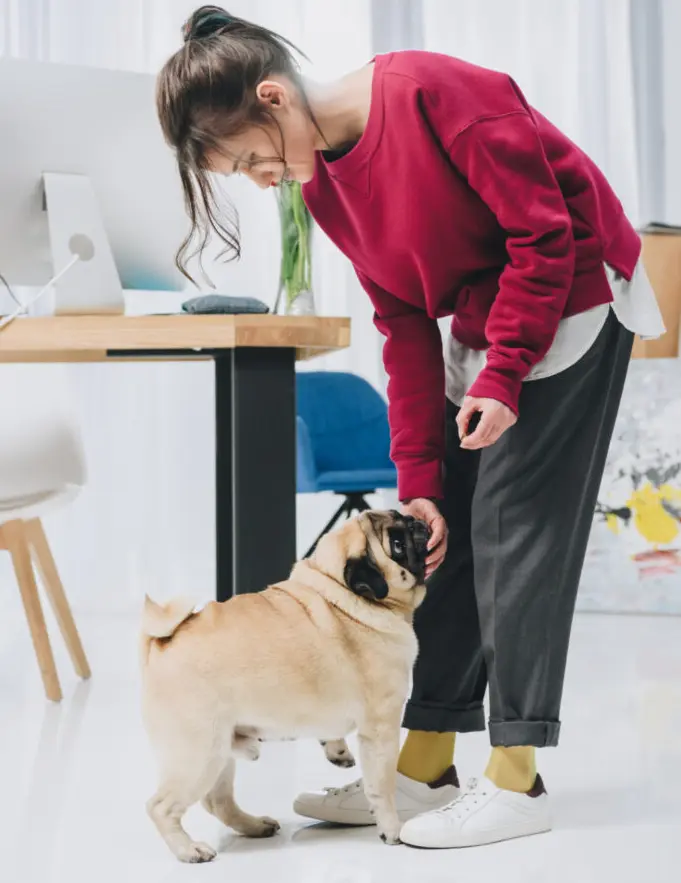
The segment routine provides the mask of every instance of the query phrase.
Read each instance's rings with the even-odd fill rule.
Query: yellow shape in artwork
[[[680,521],[663,507],[663,502],[681,503],[681,489],[665,484],[656,489],[649,482],[633,492],[627,503],[634,515],[634,525],[643,538],[655,546],[665,545],[673,542],[681,531]]]
[[[605,517],[606,517],[606,525],[615,535],[619,534],[620,530],[620,520],[617,514],[613,513],[607,513]]]

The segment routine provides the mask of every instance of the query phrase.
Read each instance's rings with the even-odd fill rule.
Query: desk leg
[[[217,353],[215,359],[216,443],[216,553],[217,601],[226,600],[236,593],[260,591],[269,584],[287,578],[296,557],[295,351],[291,349],[238,348]]]

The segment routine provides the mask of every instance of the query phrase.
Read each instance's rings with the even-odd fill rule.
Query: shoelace
[[[469,780],[464,791],[450,803],[436,811],[437,814],[459,819],[463,817],[471,811],[473,807],[477,805],[480,797],[485,797],[488,793],[484,790],[480,790],[478,780],[474,778]]]
[[[355,793],[363,788],[363,781],[361,778],[343,787],[328,787],[324,788],[324,791],[327,795],[337,797],[342,795]]]

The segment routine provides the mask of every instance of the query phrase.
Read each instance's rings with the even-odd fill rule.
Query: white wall
[[[681,225],[681,102],[679,97],[681,88],[681,2],[677,0],[661,0],[663,16],[663,74],[664,78],[663,99],[665,134],[665,216],[663,220],[670,224]]]

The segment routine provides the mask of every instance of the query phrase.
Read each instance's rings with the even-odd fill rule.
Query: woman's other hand
[[[426,562],[426,579],[437,569],[444,559],[447,547],[447,528],[445,520],[436,504],[432,500],[425,498],[416,498],[402,505],[403,512],[426,523],[431,531],[431,535],[428,546],[429,552]]]
[[[477,398],[466,396],[457,418],[457,422],[462,448],[468,450],[477,450],[491,446],[500,438],[503,433],[517,422],[517,417],[510,408],[498,401],[487,398]],[[480,415],[478,424],[469,435],[470,422],[476,414]]]

